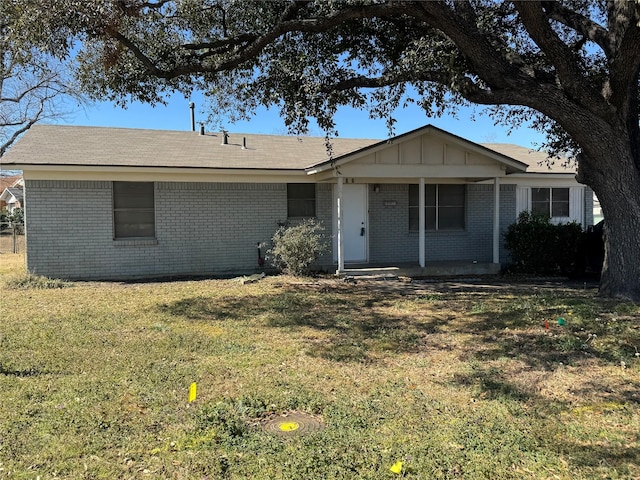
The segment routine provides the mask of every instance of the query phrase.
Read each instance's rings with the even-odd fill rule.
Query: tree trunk
[[[599,294],[604,297],[627,298],[640,303],[640,161],[634,158],[634,154],[629,145],[629,135],[619,131],[620,134],[614,142],[607,142],[600,136],[600,147],[587,153],[580,160],[578,180],[592,187],[600,201],[605,221],[604,235],[605,251]]]

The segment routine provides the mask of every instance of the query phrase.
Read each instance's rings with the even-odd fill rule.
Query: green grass
[[[21,255],[0,255],[0,479],[69,478],[281,479],[359,478],[485,479],[542,478],[579,479],[640,478],[640,332],[640,309],[634,304],[599,300],[593,290],[518,286],[500,290],[485,286],[457,289],[434,283],[385,290],[386,282],[348,284],[337,280],[272,277],[245,286],[231,280],[131,283],[79,282],[53,288],[47,279],[32,279],[16,287],[16,279],[25,279]],[[308,412],[321,418],[327,428],[305,436],[282,438],[259,429],[260,422],[272,415],[295,411]],[[190,383],[198,382],[198,399],[187,402]],[[404,462],[401,476],[388,470],[397,461]],[[567,320],[563,327],[556,323],[560,315]]]

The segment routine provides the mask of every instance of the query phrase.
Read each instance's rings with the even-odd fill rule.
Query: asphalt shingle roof
[[[227,145],[222,144],[223,137],[222,133],[207,133],[201,136],[198,132],[98,127],[47,125],[37,124],[32,127],[23,138],[10,149],[0,161],[4,165],[17,167],[32,165],[100,166],[237,169],[300,170],[329,161],[325,137],[271,135],[229,133]],[[556,159],[552,165],[547,165],[547,155],[543,152],[534,151],[517,145],[500,143],[486,143],[481,145],[503,155],[528,165],[527,173],[575,173],[575,165],[565,166],[563,161]],[[333,159],[385,141],[376,139],[333,138],[331,142]]]
[[[549,157],[545,152],[533,150],[513,144],[499,143],[482,143],[483,146],[502,154],[522,162],[528,165],[527,173],[576,173],[575,162],[569,162],[565,159],[551,159],[551,163],[549,163]]]
[[[222,133],[207,133],[201,136],[198,132],[50,125],[34,125],[24,137],[12,147],[2,160],[5,165],[68,165],[131,166],[255,169],[302,169],[329,159],[324,137],[264,135],[229,133],[227,145],[222,145]],[[347,139],[337,138],[332,140],[334,158],[380,141],[368,139]],[[246,142],[246,149],[242,148],[244,138]]]
[[[13,187],[16,183],[16,182],[22,178],[22,176],[20,175],[14,175],[5,177],[0,176],[0,193],[6,188]],[[2,161],[2,159],[0,159],[0,164]]]

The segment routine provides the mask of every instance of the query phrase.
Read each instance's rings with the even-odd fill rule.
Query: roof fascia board
[[[191,169],[187,170],[175,168],[126,168],[126,167],[70,169],[33,167],[24,171],[24,177],[27,181],[32,180],[67,180],[90,181],[156,181],[179,182],[217,182],[240,183],[315,183],[314,179],[307,176],[301,171],[289,171],[237,170]]]
[[[387,164],[365,165],[356,164],[354,165],[344,165],[340,170],[341,176],[346,177],[369,178],[378,178],[382,179],[395,178],[401,181],[405,179],[430,178],[436,178],[440,179],[449,178],[484,178],[505,177],[504,166],[496,164],[492,165],[407,165]]]
[[[573,172],[562,173],[556,172],[545,173],[539,172],[530,172],[528,173],[524,173],[512,174],[508,175],[508,178],[520,179],[541,178],[539,179],[546,178],[552,179],[555,178],[568,179],[566,178],[575,179],[577,173]]]
[[[563,185],[584,186],[575,179],[575,174],[534,174],[527,174],[509,175],[500,179],[500,183],[503,185],[538,186],[551,185]],[[479,184],[493,184],[493,179],[486,180],[475,182]]]

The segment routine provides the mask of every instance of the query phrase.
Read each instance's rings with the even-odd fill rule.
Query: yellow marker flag
[[[398,461],[390,467],[390,471],[397,474],[401,474],[403,465],[402,461]]]
[[[189,390],[188,402],[192,402],[196,399],[197,391],[197,387],[196,382],[194,382],[190,385]]]

